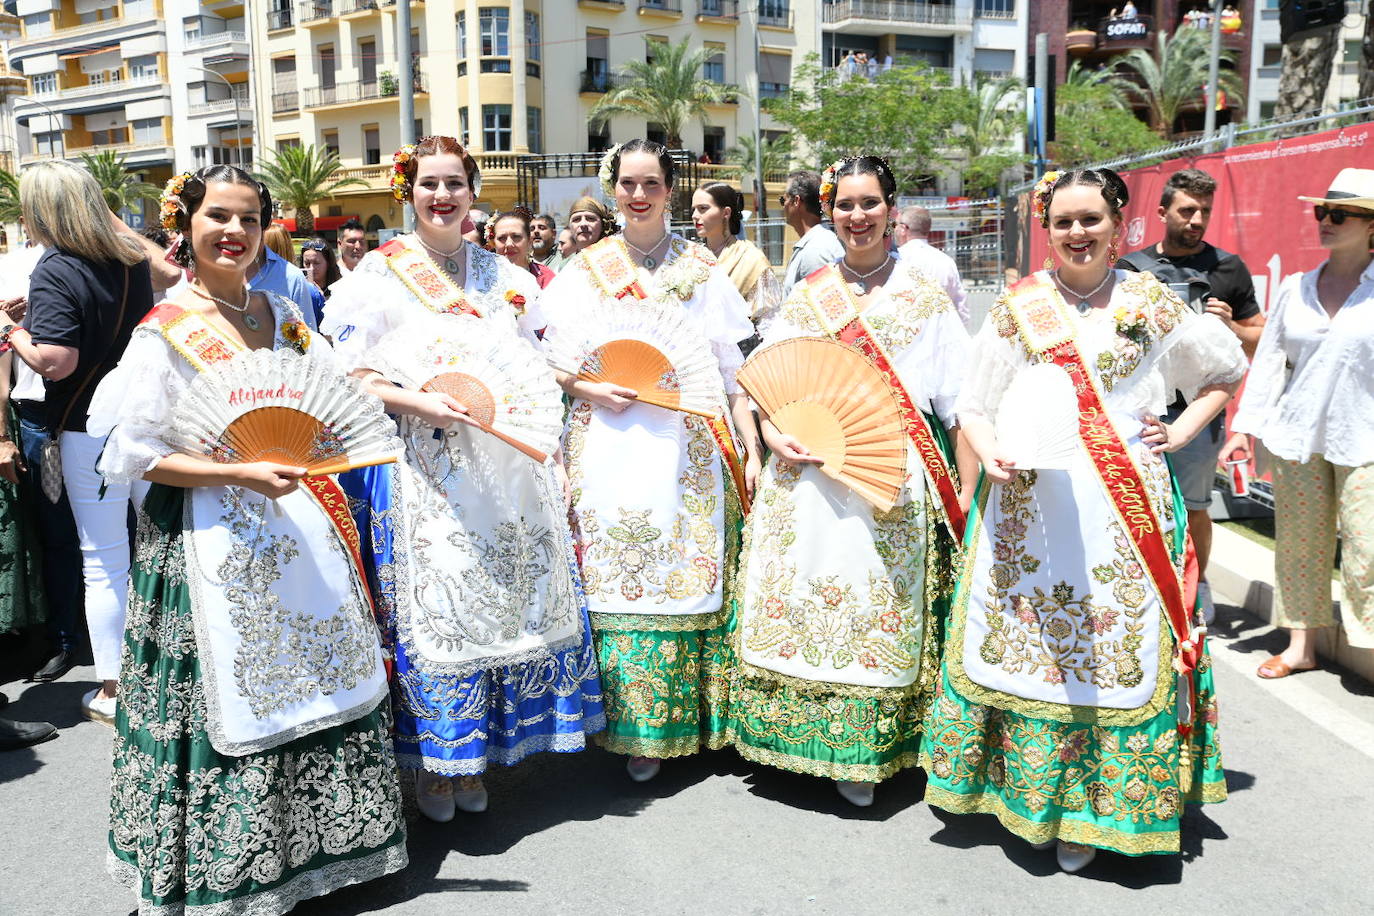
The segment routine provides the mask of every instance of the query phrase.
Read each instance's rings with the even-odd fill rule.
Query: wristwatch
[[[10,322],[0,329],[0,356],[11,349],[10,337],[14,330],[20,326],[16,323]]]

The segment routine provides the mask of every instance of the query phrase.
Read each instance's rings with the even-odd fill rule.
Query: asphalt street
[[[489,775],[490,811],[437,826],[408,810],[410,867],[400,874],[299,906],[301,914],[719,913],[723,914],[938,913],[1067,913],[1352,914],[1374,910],[1374,687],[1347,672],[1319,671],[1273,683],[1257,680],[1253,670],[1276,646],[1280,637],[1234,608],[1222,607],[1214,643],[1230,800],[1185,815],[1182,855],[1133,858],[1105,854],[1076,877],[1059,873],[1052,852],[1037,852],[1002,830],[990,816],[949,816],[922,803],[923,775],[912,770],[879,786],[875,807],[860,811],[843,802],[829,782],[750,765],[729,750],[668,762],[654,782],[636,786],[624,774],[623,761],[596,749],[574,755],[544,755]],[[52,685],[5,684],[14,718],[45,719],[61,727],[61,737],[29,751],[0,754],[0,909],[2,916],[124,916],[136,906],[132,895],[105,875],[110,730],[79,718],[78,701],[91,682],[91,669],[79,669]]]

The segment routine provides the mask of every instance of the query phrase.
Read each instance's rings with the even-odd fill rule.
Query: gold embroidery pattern
[[[913,286],[891,294],[875,308],[864,312],[863,319],[885,351],[893,354],[908,347],[922,331],[925,322],[939,313],[952,310],[953,306],[947,294],[925,275],[913,268],[909,270]]]

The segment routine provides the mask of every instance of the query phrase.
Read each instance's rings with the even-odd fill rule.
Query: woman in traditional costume
[[[143,478],[153,484],[140,508],[117,706],[111,793],[110,868],[116,879],[136,890],[140,913],[288,913],[299,901],[396,871],[407,862],[401,798],[383,712],[387,681],[352,519],[329,508],[346,502],[332,477],[304,477],[304,469],[267,462],[222,464],[174,451],[173,407],[200,373],[252,349],[295,350],[306,358],[333,362],[327,341],[310,333],[294,302],[269,293],[248,293],[246,281],[272,210],[267,189],[236,167],[214,166],[174,178],[163,201],[164,225],[184,234],[178,257],[196,278],[181,294],[155,308],[138,327],[117,369],[104,379],[92,400],[90,429],[110,432],[99,467],[117,485]]]
[[[1035,188],[1035,209],[1060,267],[1026,276],[1001,296],[975,340],[973,358],[955,410],[986,473],[966,543],[967,559],[956,594],[939,689],[927,727],[921,764],[930,772],[926,801],[954,813],[993,813],[1009,831],[1044,849],[1058,842],[1058,863],[1069,873],[1083,868],[1101,848],[1129,855],[1177,852],[1183,803],[1222,801],[1226,794],[1217,735],[1217,705],[1193,579],[1184,587],[1186,517],[1163,454],[1181,448],[1222,409],[1247,366],[1236,338],[1215,317],[1196,314],[1151,275],[1113,271],[1128,189],[1109,169],[1047,174]],[[1190,406],[1171,426],[1156,419],[1175,389],[1187,394]]]
[[[783,287],[774,274],[767,256],[757,245],[741,236],[744,213],[744,198],[738,190],[725,182],[713,182],[695,190],[692,200],[693,221],[698,236],[717,258],[720,268],[725,271],[749,306],[751,320],[757,325],[763,316],[772,314],[783,299]],[[757,336],[741,347],[746,356],[757,343]]]
[[[907,476],[890,508],[876,508],[848,486],[822,473],[816,457],[763,416],[763,436],[774,457],[766,466],[745,532],[738,634],[739,670],[732,692],[732,742],[744,757],[788,770],[835,779],[844,798],[861,807],[872,804],[875,783],[916,764],[920,728],[938,670],[938,649],[964,513],[952,465],[953,405],[963,377],[968,337],[947,295],[922,274],[892,257],[888,246],[896,182],[884,160],[863,155],[836,163],[823,175],[822,203],[831,214],[846,256],[797,284],[780,310],[760,323],[763,347],[794,338],[821,338],[851,345],[891,372],[887,381],[905,411]],[[966,507],[976,469],[969,452],[965,460]]]
[[[572,487],[572,514],[606,697],[608,724],[601,743],[613,752],[631,755],[627,771],[637,782],[653,778],[662,759],[724,744],[729,662],[725,626],[745,478],[758,473],[759,447],[751,413],[733,377],[742,360],[738,344],[753,333],[745,304],[708,249],[669,232],[664,219],[675,177],[674,163],[660,144],[636,139],[605,154],[600,180],[626,219],[623,233],[603,240],[572,258],[547,290],[546,346],[555,351],[559,336],[576,334],[587,313],[603,309],[613,315],[661,314],[669,321],[682,321],[683,346],[708,346],[721,378],[713,398],[714,419],[635,402],[636,390],[563,372],[559,381],[573,400],[564,445]],[[730,410],[748,451],[748,468],[741,466],[725,411]]]
[[[545,367],[532,345],[543,322],[537,307],[539,289],[532,275],[462,237],[462,224],[481,184],[475,161],[453,137],[428,137],[394,156],[393,194],[415,206],[417,229],[369,253],[335,289],[322,331],[332,336],[341,360],[370,382],[399,423],[406,449],[404,463],[356,472],[344,483],[366,506],[388,643],[394,652],[393,699],[397,759],[402,767],[416,770],[420,811],[439,823],[453,819],[456,807],[469,812],[485,811],[488,795],[480,775],[492,764],[511,766],[537,751],[581,751],[587,736],[603,728],[600,688],[566,520],[563,471],[557,459],[542,465],[470,424],[465,405],[446,394],[400,387],[395,383],[421,372],[422,349],[442,327],[509,342],[513,359],[525,352],[538,372]]]

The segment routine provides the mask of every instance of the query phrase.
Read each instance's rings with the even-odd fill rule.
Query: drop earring
[[[1114,235],[1109,243],[1108,254],[1109,263],[1114,265],[1117,260],[1119,253],[1119,237]]]
[[[884,230],[884,237],[891,237],[895,231],[896,221],[890,218]]]
[[[1053,258],[1048,255],[1044,260],[1043,265],[1043,269],[1047,271],[1054,269],[1055,265]]]

